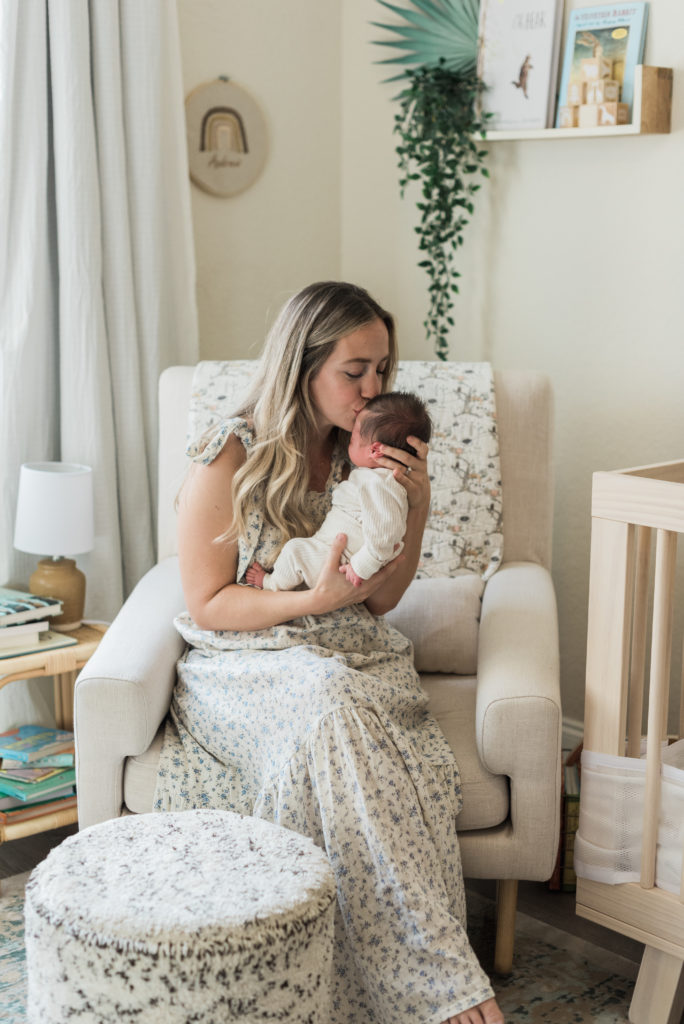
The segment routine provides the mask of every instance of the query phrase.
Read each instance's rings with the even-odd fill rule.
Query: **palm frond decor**
[[[412,7],[404,8],[383,0],[377,2],[404,19],[404,24],[373,24],[394,33],[399,38],[375,41],[380,45],[404,51],[378,63],[403,65],[403,71],[392,80],[400,79],[405,86],[396,98],[400,106],[393,127],[400,140],[396,147],[400,174],[399,182],[402,198],[410,182],[421,181],[421,201],[417,202],[420,263],[428,278],[428,309],[424,323],[427,341],[432,341],[438,358],[448,359],[448,334],[455,321],[451,315],[460,275],[453,264],[456,251],[463,243],[463,231],[474,209],[473,196],[479,190],[478,175],[489,176],[483,161],[488,154],[477,143],[485,132],[487,115],[481,113],[479,101],[482,85],[476,73],[478,17],[478,0],[412,0]]]
[[[381,5],[404,19],[405,24],[386,24],[371,22],[374,26],[394,33],[400,38],[374,41],[378,45],[398,49],[404,52],[379,62],[388,64],[415,65],[430,67],[438,65],[442,62],[445,69],[454,73],[467,75],[475,71],[477,61],[479,0],[412,0],[414,9],[400,7],[385,0],[377,0]]]

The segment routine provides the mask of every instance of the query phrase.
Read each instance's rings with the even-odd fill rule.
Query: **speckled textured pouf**
[[[187,1022],[268,1021],[327,1024],[335,896],[333,876],[325,855],[307,838],[264,821],[221,811],[191,811],[124,817],[92,827],[65,840],[34,870],[27,885],[25,910],[28,981],[28,1020],[34,1024],[56,1024],[63,1021],[105,1024],[135,1021],[147,1024],[183,1024]]]

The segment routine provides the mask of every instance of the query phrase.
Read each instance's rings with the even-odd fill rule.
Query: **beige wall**
[[[451,352],[453,359],[490,359],[498,367],[529,367],[545,371],[552,378],[556,399],[556,505],[554,567],[561,626],[564,712],[571,718],[582,719],[589,551],[591,472],[684,457],[684,189],[680,183],[684,161],[684,4],[679,0],[652,0],[645,62],[675,67],[673,135],[657,137],[490,143],[490,181],[481,192],[460,260],[462,293],[457,302]],[[417,260],[412,202],[398,199],[392,130],[396,84],[380,84],[388,72],[371,64],[366,39],[379,33],[365,25],[378,14],[375,0],[344,0],[342,180],[342,275],[365,281],[398,316],[403,354],[412,358],[429,356],[422,338],[425,284]]]
[[[684,455],[684,341],[684,188],[680,185],[684,158],[684,4],[679,0],[652,0],[645,61],[675,67],[673,134],[662,137],[491,143],[489,162],[492,179],[482,191],[459,264],[463,275],[450,354],[455,359],[490,359],[498,367],[530,367],[548,372],[556,393],[556,512],[554,568],[561,622],[564,711],[571,718],[582,719],[588,573],[591,472],[676,458]],[[368,23],[392,16],[374,0],[300,0],[287,3],[179,0],[187,87],[225,71],[252,90],[264,108],[274,136],[274,149],[262,181],[237,200],[214,200],[192,188],[198,258],[202,356],[245,355],[284,294],[306,282],[331,273],[363,283],[398,316],[402,353],[409,358],[432,357],[423,340],[425,281],[417,264],[413,201],[399,200],[392,131],[396,85],[381,84],[388,71],[373,64],[382,52],[368,43],[380,33]]]
[[[196,248],[201,356],[205,358],[245,357],[260,348],[266,328],[279,307],[292,292],[313,280],[338,277],[340,252],[340,161],[339,157],[340,57],[340,6],[337,0],[188,0],[178,0],[185,95],[195,87],[224,74],[251,93],[265,116],[269,138],[269,154],[263,174],[250,189],[233,198],[216,198],[192,185],[192,209]]]

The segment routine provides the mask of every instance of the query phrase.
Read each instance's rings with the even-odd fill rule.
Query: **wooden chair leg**
[[[513,957],[515,934],[515,923],[518,889],[518,881],[509,879],[497,880],[497,916],[494,970],[500,974],[511,974]]]
[[[681,959],[650,946],[645,947],[632,1001],[630,1005],[628,1020],[634,1024],[679,1024],[684,1008],[684,964]]]

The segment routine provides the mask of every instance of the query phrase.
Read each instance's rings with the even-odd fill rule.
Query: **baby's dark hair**
[[[406,440],[406,436],[414,436],[428,444],[431,436],[432,424],[425,403],[416,395],[409,392],[391,392],[378,395],[368,401],[361,412],[363,416],[360,433],[363,440],[377,441],[415,455],[416,451]]]

